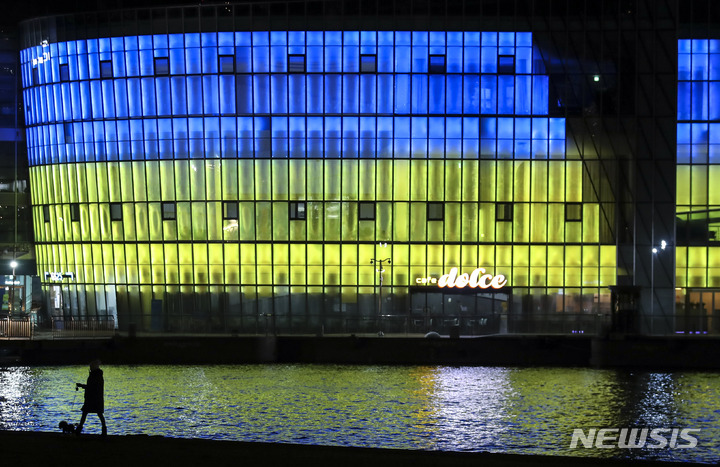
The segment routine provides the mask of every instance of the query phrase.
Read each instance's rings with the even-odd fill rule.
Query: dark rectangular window
[[[288,55],[288,73],[305,73],[305,67],[306,59],[305,55]]]
[[[154,57],[154,69],[155,75],[169,75],[169,57]]]
[[[122,207],[121,203],[111,203],[110,206],[110,217],[112,221],[121,221],[123,216],[122,213]]]
[[[50,222],[50,208],[48,205],[44,205],[43,208],[43,216],[44,222]]]
[[[69,65],[67,64],[60,64],[59,67],[60,81],[63,82],[68,81],[70,80],[69,73]]]
[[[377,59],[376,55],[360,55],[360,73],[375,73],[377,69],[376,63]]]
[[[438,74],[442,74],[446,73],[446,55],[429,55],[429,73]]]
[[[375,220],[376,214],[376,207],[374,202],[359,202],[359,220]]]
[[[565,206],[565,218],[566,222],[582,222],[582,203],[567,203]]]
[[[515,57],[511,55],[498,55],[497,69],[499,74],[515,74]]]
[[[513,204],[508,202],[502,202],[496,204],[496,221],[513,221]]]
[[[174,202],[163,202],[162,205],[162,216],[163,220],[176,220],[176,206]]]
[[[427,221],[440,221],[444,220],[444,204],[436,202],[430,202],[427,206]]]
[[[70,204],[70,217],[72,222],[79,222],[80,220],[80,208],[78,203],[72,203],[74,204]]]
[[[289,202],[289,216],[291,220],[306,220],[306,203],[303,201],[299,201],[297,202]]]
[[[65,143],[68,144],[74,143],[73,123],[63,123],[63,128]]]
[[[237,220],[239,217],[239,211],[238,202],[233,201],[229,202],[223,202],[223,218],[226,220]]]
[[[39,85],[40,83],[39,71],[37,67],[36,67],[32,69],[32,85]]]
[[[231,74],[235,72],[235,57],[232,55],[219,55],[218,59],[219,63],[218,64],[219,72],[222,73]]]
[[[113,76],[112,62],[108,60],[102,60],[104,61],[100,61],[100,74],[101,78],[112,78]]]

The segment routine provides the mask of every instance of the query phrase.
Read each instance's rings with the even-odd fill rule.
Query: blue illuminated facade
[[[548,80],[542,60],[533,48],[532,34],[507,32],[268,31],[173,34],[104,38],[39,45],[21,52],[27,109],[28,141],[31,164],[198,158],[308,157],[345,158],[475,158],[528,159],[564,158],[565,152],[565,118],[548,118]]]

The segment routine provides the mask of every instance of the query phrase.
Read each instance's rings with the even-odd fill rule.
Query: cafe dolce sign
[[[439,279],[434,277],[417,277],[415,282],[419,285],[436,285],[440,288],[456,288],[461,289],[465,288],[494,289],[500,289],[506,285],[508,281],[504,275],[496,275],[488,274],[484,268],[477,268],[470,273],[465,273],[459,274],[458,268],[453,267],[447,274],[442,275]]]

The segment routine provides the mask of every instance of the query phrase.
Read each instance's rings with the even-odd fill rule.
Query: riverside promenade
[[[720,337],[683,335],[663,336],[642,336],[536,335],[502,334],[478,337],[426,338],[422,335],[386,335],[382,337],[370,335],[327,335],[323,336],[281,335],[276,336],[240,335],[197,335],[141,334],[134,336],[118,334],[107,338],[37,339],[0,339],[0,365],[51,365],[84,364],[97,357],[107,364],[226,364],[281,363],[424,365],[527,366],[563,366],[609,368],[633,368],[675,370],[720,370]]]
[[[151,466],[223,466],[256,465],[264,467],[278,466],[347,467],[385,466],[442,467],[568,467],[579,466],[602,467],[659,467],[708,465],[703,464],[555,456],[523,455],[477,452],[454,452],[342,447],[271,443],[256,443],[194,439],[183,439],[138,435],[100,437],[96,435],[73,436],[56,433],[0,431],[0,448],[3,466],[75,466],[91,464],[106,467]]]

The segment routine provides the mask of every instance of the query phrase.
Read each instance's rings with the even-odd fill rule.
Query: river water
[[[484,451],[531,454],[654,459],[714,463],[720,460],[720,373],[623,371],[573,368],[538,368],[300,365],[166,366],[104,366],[106,414],[110,434],[144,434],[174,437],[453,451]],[[78,422],[83,392],[74,390],[74,382],[85,382],[89,370],[84,366],[0,368],[0,430],[56,431],[60,420]],[[675,447],[651,448],[662,443],[648,439],[643,448],[628,449],[570,446],[574,429],[582,429],[586,435],[592,428],[668,429],[661,433],[670,442],[672,428],[690,428],[698,446],[687,448],[690,442],[679,439]],[[86,433],[100,433],[99,421],[91,413],[86,424]],[[603,445],[618,444],[610,440]]]

